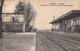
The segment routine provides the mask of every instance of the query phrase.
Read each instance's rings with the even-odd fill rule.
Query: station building
[[[51,22],[49,23],[52,24],[52,31],[57,30],[58,30],[66,32],[75,32],[80,33],[80,10],[72,10],[67,13],[54,20]],[[54,26],[55,28],[53,28]],[[58,28],[56,28],[56,27],[57,27]]]
[[[23,32],[24,30],[24,20],[23,22],[24,18],[23,20],[23,15],[19,14],[9,13],[3,13],[2,16],[2,21],[3,27],[2,25],[3,32]]]

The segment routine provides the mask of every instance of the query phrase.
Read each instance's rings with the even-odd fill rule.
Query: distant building
[[[24,23],[23,15],[19,14],[9,13],[4,13],[2,14],[2,18],[3,28],[2,26],[3,32],[24,32],[25,30],[24,26],[25,28]]]
[[[80,33],[80,10],[73,10],[61,16],[55,20],[49,23],[52,24],[52,28],[55,24],[55,28],[56,26],[57,25],[58,25],[57,28],[58,26],[57,30],[59,30],[67,32],[76,32]],[[52,30],[54,30],[53,27]],[[56,28],[55,29],[56,31]]]

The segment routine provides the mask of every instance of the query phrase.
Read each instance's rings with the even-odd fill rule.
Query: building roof
[[[54,20],[51,22],[49,23],[51,24],[56,23],[60,23],[62,21],[67,20],[78,17],[80,16],[80,10],[72,10],[67,13]]]
[[[20,13],[1,13],[4,14],[15,14],[15,15]],[[20,15],[22,15],[21,13]]]
[[[18,19],[19,22],[23,22],[24,20],[23,15],[22,14],[10,13],[2,13],[2,22],[12,22],[13,20],[13,16],[16,22]]]

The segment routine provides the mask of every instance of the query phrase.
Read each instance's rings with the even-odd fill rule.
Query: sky
[[[22,0],[23,1],[26,3],[29,2],[32,4],[37,13],[37,15],[35,19],[35,27],[39,29],[51,29],[52,25],[51,27],[51,24],[49,24],[54,18],[55,16],[55,20],[56,19],[62,15],[72,10],[80,10],[80,1],[78,0]],[[10,13],[14,12],[16,4],[21,0],[19,0],[5,0],[3,8],[3,12]],[[61,4],[68,5],[66,6],[41,6],[44,5],[55,5],[55,4],[59,5]],[[73,6],[68,6],[71,5]]]

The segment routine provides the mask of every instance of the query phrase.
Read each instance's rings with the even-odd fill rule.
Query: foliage
[[[30,2],[26,4],[24,11],[24,19],[27,19],[25,21],[28,25],[33,19],[34,21],[35,15],[36,17],[36,12],[33,7],[30,3]]]
[[[17,6],[16,4],[16,9],[14,13],[21,14],[22,14],[24,18],[25,26],[26,29],[24,30],[29,31],[31,29],[33,29],[29,27],[31,27],[30,22],[33,21],[34,21],[36,14],[36,12],[30,2],[27,3],[27,4],[23,2],[19,2]]]
[[[35,18],[36,14],[36,12],[33,7],[30,3],[29,1],[27,4],[23,2],[19,2],[17,6],[16,5],[16,9],[14,13],[23,14],[24,16],[24,21],[27,25],[28,24]]]
[[[23,2],[19,2],[16,6],[16,8],[14,12],[15,13],[19,14],[23,14],[24,12],[24,3]]]

